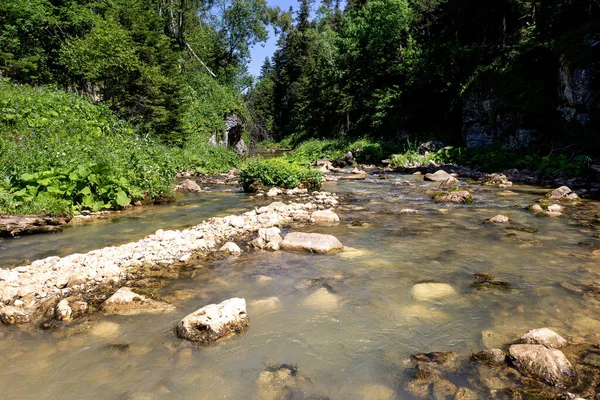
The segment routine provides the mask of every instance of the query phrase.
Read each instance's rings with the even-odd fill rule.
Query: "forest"
[[[229,149],[208,143],[222,141],[228,119],[234,116],[244,128],[241,137],[251,147],[260,142],[300,148],[288,161],[306,164],[322,156],[360,150],[365,161],[376,162],[389,155],[412,151],[423,141],[438,141],[447,147],[442,161],[469,163],[476,159],[479,167],[524,167],[574,173],[600,153],[598,77],[600,41],[599,2],[595,0],[511,1],[435,0],[352,0],[347,2],[299,0],[296,8],[270,7],[265,0],[9,0],[0,5],[0,210],[10,213],[56,212],[120,208],[140,199],[155,199],[170,191],[176,172],[215,173],[243,165],[240,156]],[[266,41],[270,27],[278,38],[276,53],[265,61],[259,77],[253,78],[247,70],[251,47]],[[252,162],[248,169],[261,170],[261,162]]]

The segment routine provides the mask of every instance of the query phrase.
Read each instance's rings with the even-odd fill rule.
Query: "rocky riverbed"
[[[275,226],[260,224],[250,232],[237,234],[236,222],[229,217],[212,219],[192,228],[152,233],[142,240],[124,245],[155,242],[174,250],[147,264],[125,269],[125,278],[116,283],[88,280],[86,286],[65,294],[55,292],[45,314],[43,305],[30,315],[24,298],[14,297],[5,308],[16,307],[34,322],[20,326],[3,326],[0,332],[0,381],[9,382],[3,394],[11,398],[25,398],[34,393],[46,393],[49,397],[78,398],[94,393],[99,398],[220,398],[441,399],[595,398],[598,388],[597,349],[600,321],[597,202],[572,198],[570,189],[553,190],[514,184],[500,174],[477,181],[460,178],[449,187],[439,188],[445,180],[425,180],[423,175],[385,173],[386,179],[370,172],[366,178],[328,182],[325,189],[339,194],[340,205],[318,204],[317,197],[301,191],[266,191],[260,196],[227,194],[244,200],[243,207],[221,214],[256,220],[271,213],[303,216]],[[215,237],[214,246],[194,253],[184,263],[171,235],[197,229]],[[472,204],[435,202],[434,193],[456,193],[456,186],[472,195]],[[20,313],[4,313],[6,323],[20,322]],[[234,234],[216,238],[215,229]],[[299,205],[290,209],[289,199]]]
[[[141,280],[152,274],[148,272],[156,268],[176,271],[191,260],[218,251],[225,242],[245,237],[262,229],[288,225],[292,223],[309,223],[314,212],[319,219],[318,210],[328,209],[338,205],[337,197],[330,193],[300,191],[293,194],[304,196],[305,203],[288,203],[276,202],[243,214],[211,219],[193,227],[179,231],[158,229],[154,234],[136,242],[91,251],[84,254],[74,254],[64,257],[51,257],[9,269],[0,269],[0,320],[6,324],[18,324],[53,315],[56,304],[65,298],[69,303],[84,302],[90,298],[97,298],[98,294],[126,284],[130,280]]]

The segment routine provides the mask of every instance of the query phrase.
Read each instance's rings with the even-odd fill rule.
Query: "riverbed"
[[[294,365],[305,379],[297,398],[363,399],[391,390],[392,398],[410,399],[401,382],[410,354],[433,351],[453,351],[464,355],[507,343],[531,329],[548,326],[571,341],[597,343],[600,330],[600,308],[585,301],[581,288],[599,279],[598,259],[591,256],[599,244],[598,203],[585,202],[567,207],[566,215],[593,215],[586,219],[537,217],[525,209],[550,189],[516,184],[509,190],[471,185],[474,202],[469,206],[433,203],[427,190],[438,185],[412,175],[389,174],[388,181],[328,182],[323,189],[340,194],[343,204],[336,210],[342,222],[335,226],[304,226],[301,231],[332,234],[352,250],[330,255],[283,252],[244,251],[241,255],[200,262],[193,273],[168,282],[158,294],[177,308],[174,312],[159,315],[107,316],[97,314],[68,328],[45,331],[0,325],[0,379],[3,399],[172,399],[233,399],[266,398],[258,381],[261,371],[273,365]],[[123,212],[116,218],[87,222],[54,234],[0,241],[3,266],[54,255],[64,255],[137,240],[159,229],[177,229],[196,224],[209,217],[247,211],[266,202],[235,191],[185,195],[174,204]],[[217,303],[232,297],[246,298],[251,326],[245,332],[203,348],[177,338],[173,329],[180,319],[206,304]],[[418,301],[411,296],[412,285],[423,282],[447,283],[455,289],[454,295],[428,301]],[[509,284],[509,288],[479,288],[472,286],[476,273],[484,273]],[[512,219],[508,225],[482,223],[500,213]],[[468,376],[453,375],[456,386],[468,385]],[[403,214],[402,209],[417,209],[420,214]]]

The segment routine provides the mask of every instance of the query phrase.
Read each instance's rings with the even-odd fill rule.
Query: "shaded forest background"
[[[395,141],[418,137],[422,140],[441,139],[444,143],[472,147],[503,146],[509,148],[528,148],[536,152],[598,153],[600,141],[598,133],[600,36],[599,2],[594,0],[509,1],[443,0],[351,0],[342,10],[339,1],[324,1],[315,19],[309,20],[309,0],[301,0],[299,11],[293,23],[283,29],[275,56],[265,61],[259,82],[251,91],[249,104],[256,121],[257,135],[271,136],[278,140],[291,137],[294,144],[308,137],[322,138],[367,136]]]

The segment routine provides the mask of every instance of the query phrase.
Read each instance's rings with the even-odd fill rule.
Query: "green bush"
[[[215,146],[207,143],[205,139],[199,135],[193,135],[187,140],[182,149],[172,150],[178,153],[179,160],[179,170],[192,171],[203,174],[222,173],[238,167],[241,161],[239,155],[233,151],[220,146]]]
[[[252,192],[256,190],[256,182],[265,186],[271,186],[287,188],[294,188],[301,185],[310,190],[316,190],[320,189],[323,179],[323,175],[321,171],[294,162],[290,162],[283,158],[278,158],[264,159],[257,157],[247,161],[240,169],[239,181],[245,192]]]
[[[0,80],[0,213],[28,213],[32,212],[65,213],[87,209],[93,210],[119,208],[143,197],[155,198],[170,191],[171,181],[180,169],[204,173],[224,172],[239,164],[239,157],[231,151],[208,144],[198,135],[194,135],[181,147],[167,147],[149,133],[143,134],[135,127],[118,119],[105,105],[96,104],[81,96],[52,89],[13,85],[6,80]]]

